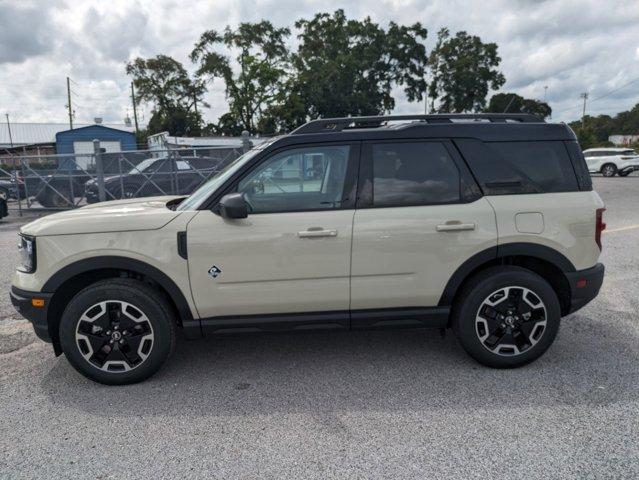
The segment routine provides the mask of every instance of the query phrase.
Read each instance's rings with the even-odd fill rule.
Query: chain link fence
[[[0,191],[6,194],[11,204],[21,213],[23,209],[70,209],[101,201],[162,195],[188,195],[242,154],[249,147],[205,147],[156,150],[144,150],[104,153],[96,140],[93,154],[18,156],[7,156],[0,158]]]

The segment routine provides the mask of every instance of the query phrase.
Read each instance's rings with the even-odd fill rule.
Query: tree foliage
[[[620,112],[614,116],[606,115],[591,116],[586,115],[583,121],[580,119],[570,123],[569,126],[574,130],[583,149],[588,148],[610,146],[611,144],[607,139],[612,135],[639,135],[639,104],[636,104],[631,110]]]
[[[218,124],[213,127],[218,133],[236,135],[244,130],[254,133],[263,129],[264,113],[280,99],[289,61],[289,53],[285,41],[290,33],[289,28],[275,28],[268,20],[257,23],[241,23],[236,30],[227,27],[222,34],[210,29],[202,35],[190,56],[191,60],[199,64],[198,74],[213,80],[217,78],[223,80],[229,105],[229,112],[221,117]],[[220,53],[219,49],[224,49],[227,53]],[[233,59],[239,68],[234,68]]]
[[[426,87],[424,78],[427,58],[424,42],[428,31],[418,23],[407,27],[391,22],[386,30],[367,17],[361,21],[346,18],[344,11],[340,9],[332,13],[318,13],[311,20],[301,19],[294,24],[299,31],[299,47],[292,57],[293,74],[287,87],[288,96],[284,104],[289,115],[284,123],[300,124],[311,118],[356,115],[373,115],[391,111],[396,104],[391,92],[394,85],[400,85],[409,101],[422,100]]]
[[[431,110],[441,112],[459,113],[480,111],[484,109],[488,92],[500,88],[505,82],[505,77],[497,68],[501,60],[497,53],[498,49],[496,43],[483,43],[479,37],[471,35],[464,31],[457,32],[453,38],[447,28],[439,30],[436,44],[430,55],[431,80],[428,89],[428,95],[431,100]]]
[[[526,113],[535,115],[543,119],[550,117],[552,112],[551,108],[547,103],[533,99],[527,99],[514,93],[500,93],[492,96],[484,112],[495,113]]]
[[[202,99],[207,89],[201,80],[191,78],[181,63],[166,55],[159,55],[148,59],[138,58],[127,64],[126,71],[133,79],[133,83],[136,90],[136,103],[148,102],[153,105],[152,116],[148,126],[149,135],[167,130],[173,135],[198,135],[201,130],[202,119],[200,114],[196,110],[196,103],[206,106]]]

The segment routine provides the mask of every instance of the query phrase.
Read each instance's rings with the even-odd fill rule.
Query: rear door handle
[[[307,230],[298,232],[298,238],[309,238],[330,237],[336,237],[338,233],[337,230],[326,230],[320,227],[312,227]]]
[[[473,223],[449,222],[445,224],[436,226],[436,230],[439,232],[463,231],[475,230],[477,224]]]

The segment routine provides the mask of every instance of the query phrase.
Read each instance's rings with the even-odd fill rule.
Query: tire
[[[159,370],[173,351],[175,343],[175,319],[167,300],[157,291],[142,282],[131,279],[108,279],[96,283],[79,292],[68,304],[61,318],[59,333],[62,350],[73,367],[89,379],[106,385],[121,385],[139,382],[148,378]]]
[[[43,207],[50,208],[67,208],[73,205],[73,202],[71,198],[71,194],[68,188],[56,186],[56,191],[47,186],[44,191],[36,197],[38,201]]]
[[[452,326],[460,343],[467,353],[481,364],[495,368],[513,368],[525,365],[540,357],[550,346],[556,337],[560,323],[561,313],[559,301],[555,292],[546,280],[529,270],[514,266],[500,266],[487,269],[477,274],[468,281],[458,296],[458,303],[454,305],[452,317]],[[512,303],[516,308],[505,308]]]
[[[626,177],[633,171],[629,170],[627,171],[619,171],[618,174],[621,177]]]
[[[605,163],[601,168],[601,172],[604,177],[613,177],[617,172],[617,166],[611,163]]]

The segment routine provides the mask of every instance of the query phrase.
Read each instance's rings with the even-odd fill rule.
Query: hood
[[[183,212],[171,210],[165,206],[171,200],[183,198],[179,196],[163,196],[161,197],[153,197],[103,202],[46,216],[25,225],[21,229],[21,233],[33,236],[38,236],[114,232],[152,230],[161,228],[178,216]]]

